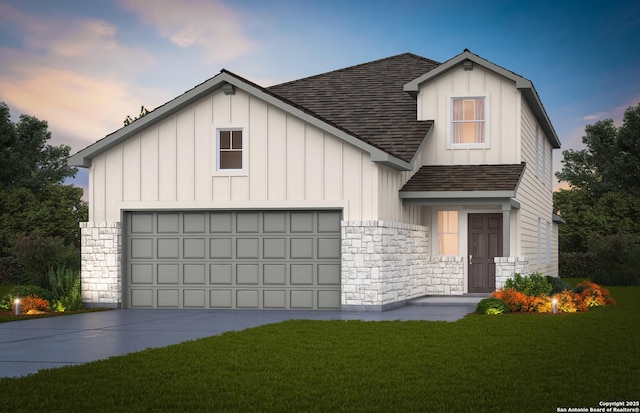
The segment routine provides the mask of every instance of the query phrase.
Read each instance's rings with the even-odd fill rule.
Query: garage
[[[190,211],[125,211],[124,306],[131,308],[289,309],[340,309],[341,278],[340,274],[341,252],[341,211],[327,210],[250,210],[244,211],[222,210]]]

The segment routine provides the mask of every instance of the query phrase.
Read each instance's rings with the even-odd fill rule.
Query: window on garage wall
[[[217,171],[240,171],[244,169],[243,160],[243,151],[245,147],[243,129],[219,129],[217,135],[216,155],[217,161]]]

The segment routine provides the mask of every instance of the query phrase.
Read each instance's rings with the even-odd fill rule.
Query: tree
[[[556,174],[559,179],[568,182],[572,189],[582,189],[587,191],[593,196],[600,196],[607,192],[633,192],[640,191],[640,103],[635,107],[629,107],[624,114],[622,126],[618,128],[614,124],[612,119],[602,120],[585,128],[586,135],[581,139],[586,146],[583,150],[569,150],[563,151],[563,169]]]
[[[141,107],[139,116],[134,118],[128,115],[127,116],[124,121],[124,126],[127,126],[134,122],[134,121],[143,117],[150,113],[150,111],[146,109],[143,104]]]
[[[87,204],[82,199],[83,192],[81,188],[62,184],[66,178],[75,176],[78,170],[67,165],[67,160],[70,150],[69,146],[64,145],[56,146],[48,145],[47,141],[51,138],[47,123],[32,116],[22,115],[18,123],[14,124],[11,120],[8,106],[0,101],[0,257],[8,256],[17,236],[37,232],[44,236],[62,237],[68,245],[80,246],[80,237],[79,222],[87,221]]]

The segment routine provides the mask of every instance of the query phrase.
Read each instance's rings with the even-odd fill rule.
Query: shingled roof
[[[418,121],[416,99],[403,90],[404,85],[437,67],[440,63],[409,53],[394,56],[265,88],[269,91],[311,111],[319,117],[336,125],[356,137],[405,161],[410,162],[420,146],[434,121]]]
[[[459,191],[516,191],[525,167],[525,163],[519,164],[477,165],[452,165],[422,166],[400,190],[402,192]]]

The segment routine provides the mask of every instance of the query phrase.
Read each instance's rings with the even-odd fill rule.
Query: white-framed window
[[[486,128],[487,121],[486,120],[486,97],[451,97],[451,145],[483,145],[487,143]]]
[[[538,218],[537,225],[537,264],[541,264],[542,260],[541,251],[542,235],[541,233],[542,229],[541,222],[542,224],[541,218]]]
[[[551,263],[551,223],[547,221],[546,224],[546,263],[549,264]]]
[[[438,250],[438,255],[451,255],[455,256],[459,255],[459,233],[458,210],[438,210],[437,225],[438,230],[437,234]]]
[[[546,144],[544,140],[543,140],[541,144],[542,154],[542,158],[541,163],[542,167],[541,178],[543,182],[546,181],[546,169],[547,171],[546,164]]]
[[[540,142],[539,129],[538,125],[536,125],[535,134],[535,170],[536,176],[540,176]]]
[[[246,146],[244,132],[243,128],[226,128],[222,129],[217,129],[216,138],[216,171],[241,171],[245,169],[243,152]]]

